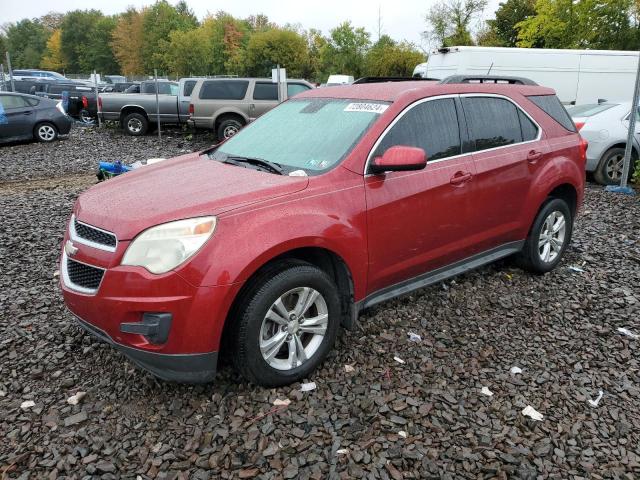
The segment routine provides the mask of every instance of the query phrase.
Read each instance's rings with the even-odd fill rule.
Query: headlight
[[[152,273],[157,274],[165,273],[180,265],[197,252],[214,232],[217,221],[215,216],[209,216],[176,221],[160,225],[147,229],[134,239],[128,248],[121,263],[123,265],[142,266]]]

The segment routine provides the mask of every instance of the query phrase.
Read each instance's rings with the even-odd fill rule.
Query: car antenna
[[[492,62],[488,70],[486,75],[489,75],[492,69],[494,62]]]

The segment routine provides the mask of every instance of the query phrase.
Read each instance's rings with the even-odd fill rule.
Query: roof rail
[[[377,83],[392,82],[415,81],[439,81],[440,79],[431,78],[413,77],[377,77],[371,76],[369,77],[363,77],[356,80],[351,84],[360,84]]]
[[[537,83],[527,78],[522,77],[508,76],[480,75],[454,75],[445,78],[439,82],[443,84],[478,83],[506,84],[519,85],[528,85],[537,86]]]

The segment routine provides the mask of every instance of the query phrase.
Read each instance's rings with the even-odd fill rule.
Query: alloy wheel
[[[50,141],[54,139],[55,137],[55,130],[52,126],[48,125],[41,125],[38,129],[38,134],[41,139],[45,141]]]
[[[127,127],[131,132],[136,133],[137,133],[141,132],[142,128],[142,123],[139,119],[135,118],[130,118],[127,123]]]
[[[557,259],[561,252],[564,245],[566,233],[566,219],[562,212],[555,210],[548,215],[543,224],[540,233],[538,243],[538,253],[542,261],[546,263],[552,263]]]
[[[236,126],[232,125],[228,125],[230,126],[225,127],[223,133],[224,137],[228,139],[229,138],[235,135],[239,130]]]
[[[279,370],[291,370],[299,367],[310,359],[318,350],[326,334],[328,323],[328,310],[326,301],[320,292],[310,287],[298,287],[288,291],[276,299],[267,312],[262,322],[259,341],[260,350],[263,358],[271,368]]]
[[[617,154],[611,156],[607,162],[606,167],[606,173],[610,180],[614,181],[618,181],[621,179],[624,167],[624,154]]]

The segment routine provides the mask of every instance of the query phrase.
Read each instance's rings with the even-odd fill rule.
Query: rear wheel
[[[620,147],[615,147],[605,152],[598,165],[594,173],[594,179],[599,183],[603,185],[615,185],[620,184],[624,167],[624,157],[625,149]],[[632,151],[630,168],[629,169],[629,179],[631,178],[633,173],[637,155]]]
[[[85,124],[94,124],[95,122],[95,118],[91,115],[87,109],[82,109],[79,114],[80,120]]]
[[[241,299],[231,344],[234,367],[250,382],[267,387],[283,386],[304,379],[322,362],[334,344],[340,321],[340,304],[336,286],[326,273],[311,264],[299,264],[290,266],[258,280],[257,284]]]
[[[149,126],[147,118],[143,115],[139,113],[131,113],[126,115],[122,122],[124,129],[129,135],[136,136],[141,136],[145,134],[148,130]]]
[[[223,141],[233,136],[240,131],[244,125],[242,122],[235,118],[227,118],[220,123],[217,130],[217,135],[218,141]]]
[[[38,124],[35,128],[35,135],[39,142],[51,142],[55,140],[58,135],[58,131],[54,124],[47,122]]]
[[[550,198],[543,206],[537,215],[523,249],[519,255],[520,264],[527,270],[537,273],[546,273],[554,269],[560,261],[570,241],[573,227],[573,216],[567,202],[560,198]]]

